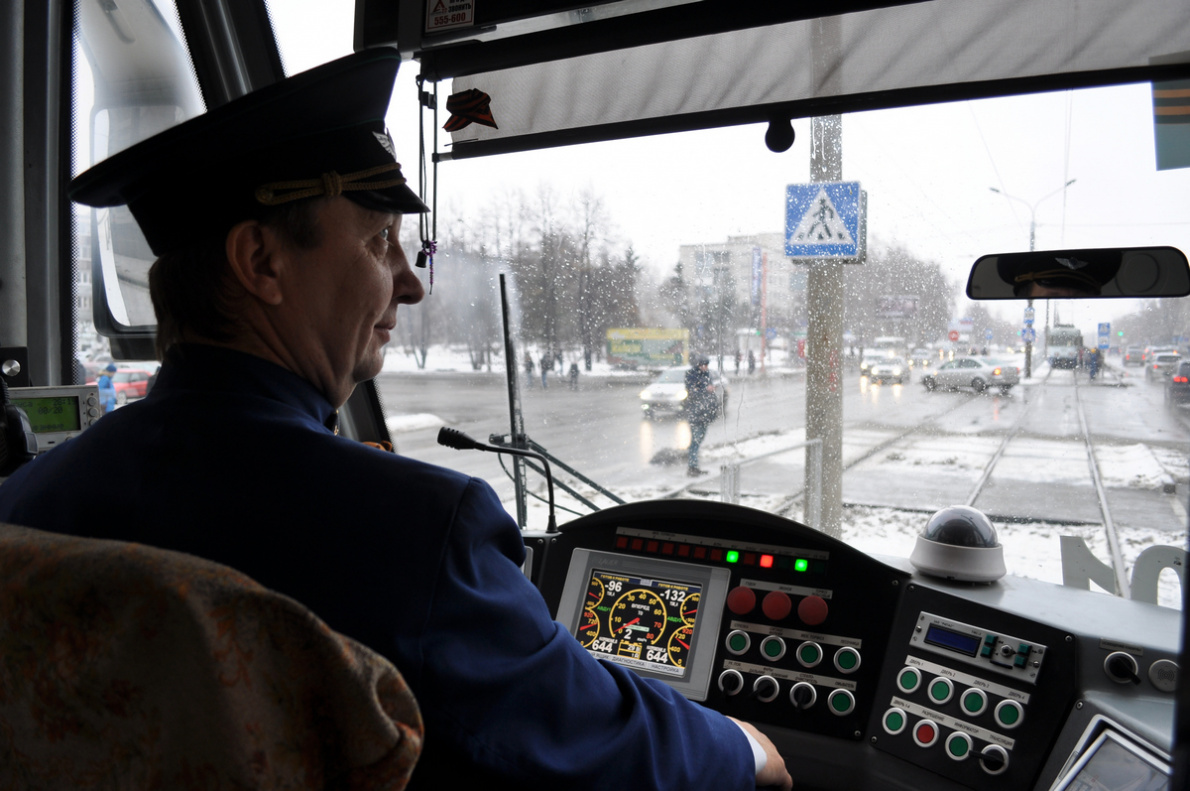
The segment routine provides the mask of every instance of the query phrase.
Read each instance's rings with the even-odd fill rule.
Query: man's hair
[[[226,233],[197,238],[190,246],[164,254],[157,259],[149,271],[150,294],[157,320],[156,349],[159,359],[164,360],[169,348],[188,337],[196,337],[218,342],[228,342],[235,338],[240,328],[236,318],[242,293],[236,284],[226,257]],[[317,208],[326,201],[323,197],[289,203],[267,211],[260,219],[262,224],[277,232],[282,238],[300,249],[311,249],[319,243],[321,235],[317,222]]]

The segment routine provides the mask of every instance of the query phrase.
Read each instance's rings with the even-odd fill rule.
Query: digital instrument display
[[[581,644],[597,657],[634,668],[680,677],[685,675],[696,623],[701,591],[700,585],[660,579],[649,579],[595,568],[590,574],[584,610],[576,634]]]
[[[715,651],[723,617],[730,575],[726,567],[650,558],[580,548],[573,551],[555,618],[577,639],[580,645],[594,657],[629,668],[640,675],[664,681],[691,700],[706,701],[711,681]]]
[[[11,402],[25,412],[34,433],[78,431],[81,427],[79,400],[74,396],[44,396],[42,397],[12,397]]]
[[[962,653],[968,656],[975,656],[981,645],[980,639],[972,635],[959,633],[936,625],[930,625],[925,638],[927,643]]]
[[[1070,772],[1056,787],[1062,791],[1169,791],[1169,765],[1111,731],[1104,731],[1075,765]]]

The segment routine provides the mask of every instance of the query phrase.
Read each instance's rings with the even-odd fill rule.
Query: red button
[[[780,621],[787,617],[790,613],[792,609],[792,602],[790,598],[786,593],[778,591],[771,591],[765,595],[762,604],[762,609],[766,617],[775,621]]]
[[[752,589],[742,586],[738,586],[728,593],[727,604],[730,611],[737,615],[744,615],[751,612],[755,608],[756,602],[756,595]]]
[[[936,732],[933,726],[927,723],[920,723],[916,730],[916,734],[919,741],[924,745],[932,744],[936,737]]]
[[[828,604],[822,597],[815,595],[809,595],[802,599],[798,605],[798,615],[802,622],[808,625],[818,625],[826,620],[829,610]]]

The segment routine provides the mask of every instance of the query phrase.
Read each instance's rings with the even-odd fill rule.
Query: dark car
[[[1177,407],[1190,402],[1190,360],[1183,360],[1178,363],[1176,368],[1166,380],[1164,394],[1166,406]]]
[[[1125,366],[1144,366],[1144,348],[1137,346],[1128,346],[1122,356],[1122,364]]]

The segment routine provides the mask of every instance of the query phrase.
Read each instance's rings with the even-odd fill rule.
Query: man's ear
[[[282,300],[280,276],[284,264],[280,240],[277,235],[256,220],[247,220],[239,223],[230,230],[226,238],[226,256],[233,274],[245,290],[265,304],[278,305]]]

